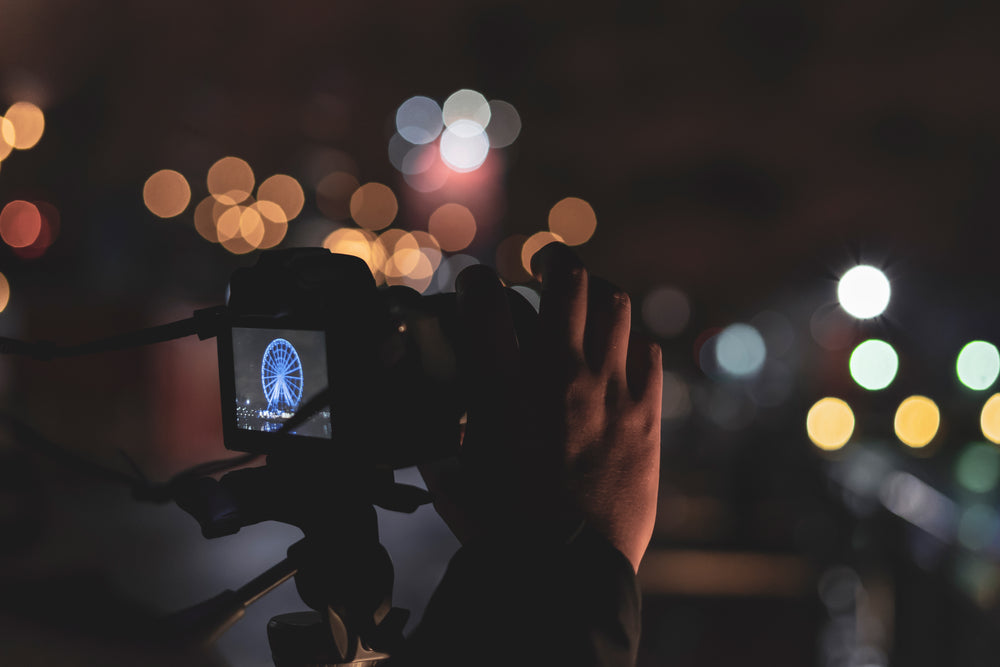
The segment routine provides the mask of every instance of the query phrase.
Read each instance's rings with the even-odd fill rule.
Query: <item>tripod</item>
[[[275,667],[375,666],[386,660],[402,640],[402,630],[409,612],[391,606],[393,570],[389,555],[378,541],[377,518],[373,505],[408,513],[430,500],[426,491],[395,483],[391,471],[344,464],[344,460],[326,456],[287,457],[271,454],[265,466],[232,471],[218,480],[197,477],[176,495],[177,503],[199,521],[204,537],[213,538],[233,534],[242,527],[266,520],[280,521],[301,528],[305,537],[288,549],[288,557],[236,591],[228,591],[174,616],[170,622],[172,633],[211,642],[242,617],[247,606],[293,576],[298,593],[310,611],[278,615],[268,622],[268,636]]]

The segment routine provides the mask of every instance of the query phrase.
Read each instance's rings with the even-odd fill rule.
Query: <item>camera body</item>
[[[237,270],[230,281],[227,324],[218,335],[219,364],[224,436],[227,449],[293,457],[318,455],[348,464],[395,469],[456,454],[460,443],[460,420],[464,413],[455,348],[456,332],[455,294],[443,294],[424,297],[408,287],[377,288],[367,265],[357,257],[333,254],[322,248],[298,248],[264,252],[254,266]]]

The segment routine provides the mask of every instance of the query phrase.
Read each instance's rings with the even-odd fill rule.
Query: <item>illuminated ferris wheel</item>
[[[261,368],[261,377],[264,394],[268,402],[268,413],[284,413],[293,412],[302,398],[303,386],[302,365],[298,354],[290,342],[282,338],[277,338],[268,345],[263,356]]]

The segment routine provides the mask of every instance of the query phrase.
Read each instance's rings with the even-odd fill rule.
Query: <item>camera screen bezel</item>
[[[297,434],[287,434],[244,429],[237,426],[236,401],[236,386],[233,330],[241,328],[275,330],[290,330],[323,334],[326,354],[326,374],[328,382],[335,376],[332,365],[330,333],[323,326],[302,319],[249,316],[231,316],[228,324],[218,336],[218,358],[223,435],[225,446],[232,450],[266,454],[282,450],[318,447],[329,448],[335,439]]]

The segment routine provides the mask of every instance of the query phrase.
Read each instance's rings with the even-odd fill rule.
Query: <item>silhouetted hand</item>
[[[439,512],[464,545],[479,540],[528,540],[567,539],[583,520],[610,541],[637,569],[653,531],[659,473],[660,419],[662,379],[660,348],[630,334],[630,303],[627,294],[590,275],[571,250],[561,244],[551,244],[536,254],[532,269],[543,285],[536,332],[519,340],[511,313],[511,293],[503,289],[495,273],[483,265],[470,267],[458,277],[457,294],[461,334],[459,353],[468,394],[468,419],[458,468],[426,467],[422,470]]]

